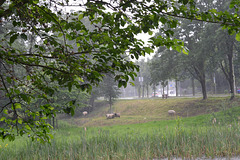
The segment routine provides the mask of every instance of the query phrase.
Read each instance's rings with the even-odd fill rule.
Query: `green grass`
[[[104,129],[88,128],[86,132],[83,128],[76,128],[69,127],[58,130],[55,134],[55,139],[53,140],[51,145],[47,144],[40,144],[37,142],[32,142],[26,138],[24,140],[8,143],[7,147],[3,149],[0,155],[2,159],[80,159],[148,159],[168,157],[183,157],[187,158],[194,157],[194,158],[204,156],[210,157],[221,156],[233,156],[239,154],[239,146],[240,142],[239,135],[239,131],[240,127],[238,125],[226,126],[228,125],[220,126],[219,125],[213,126],[200,126],[186,129],[180,121],[179,126],[176,120],[172,125],[172,127],[166,128],[156,128],[144,134],[139,130],[122,132],[112,132],[106,128]]]
[[[179,104],[178,113],[182,110],[186,109],[181,103],[185,104],[185,106],[196,104],[199,106],[193,106],[196,111],[203,110],[198,108],[200,106],[209,106],[217,103],[216,107],[212,107],[211,110],[218,110],[221,112],[209,112],[207,115],[202,113],[197,116],[193,116],[182,118],[164,117],[167,119],[158,121],[154,120],[143,123],[139,122],[140,118],[148,117],[151,119],[150,114],[144,115],[124,115],[123,119],[131,117],[132,124],[122,124],[118,122],[122,120],[122,117],[116,120],[119,124],[97,127],[92,125],[81,127],[73,125],[65,121],[59,121],[59,129],[52,131],[54,138],[50,144],[41,144],[37,142],[33,142],[27,137],[18,138],[13,142],[4,141],[0,143],[0,159],[21,159],[27,160],[38,159],[94,159],[98,160],[103,159],[112,159],[116,160],[129,159],[146,159],[178,157],[190,158],[194,159],[197,157],[214,157],[218,156],[223,157],[239,156],[240,152],[240,132],[239,119],[240,107],[239,103],[230,103],[225,100],[221,99],[221,104],[219,99],[214,98],[206,102],[190,99],[182,99],[177,103],[177,100],[169,100],[168,107],[163,109],[168,109],[172,107],[171,104]],[[125,103],[125,107],[122,108],[122,114],[127,107],[130,112],[129,106],[141,108],[141,106],[137,106],[131,101],[120,101],[117,105]],[[95,112],[93,117],[87,117],[94,119],[100,119]],[[152,115],[153,117],[159,114],[155,108],[155,114]],[[143,99],[140,104],[146,105]],[[164,102],[161,100],[155,100],[158,102]],[[213,124],[213,118],[217,120]],[[98,109],[99,117],[101,111]],[[152,105],[154,108],[155,99]]]
[[[240,96],[233,101],[229,101],[229,97],[211,97],[208,99],[203,101],[201,98],[175,98],[163,99],[159,98],[153,99],[147,99],[125,100],[120,100],[116,102],[113,106],[113,111],[121,113],[121,118],[116,118],[111,120],[107,120],[105,116],[109,111],[109,107],[108,105],[101,107],[97,107],[97,109],[86,116],[76,115],[76,117],[69,119],[69,123],[78,125],[79,126],[101,126],[120,125],[131,124],[144,123],[152,121],[171,120],[175,118],[168,116],[167,111],[171,109],[175,110],[178,116],[183,117],[191,117],[199,115],[210,114],[219,111],[223,110],[223,108],[231,108],[240,104]]]

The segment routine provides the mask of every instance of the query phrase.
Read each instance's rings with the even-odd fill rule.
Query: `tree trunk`
[[[216,81],[216,77],[214,72],[213,79],[213,81],[214,85],[213,83],[214,87],[214,94],[217,94],[217,91],[216,86],[217,88]]]
[[[229,53],[231,54],[228,54],[229,68],[229,82],[230,88],[231,98],[230,98],[231,100],[234,99],[236,91],[235,90],[235,76],[234,72],[233,57],[233,53]]]
[[[142,98],[144,98],[144,91],[145,87],[146,86],[142,85]]]
[[[110,109],[110,113],[112,113],[112,97],[110,95],[109,99]]]
[[[138,97],[141,98],[141,86],[139,86],[138,89]]]
[[[156,97],[156,85],[154,83],[153,89],[154,93],[154,97]]]
[[[238,87],[237,89],[237,85],[235,82],[235,90],[236,92],[235,93],[237,94]],[[236,82],[236,78],[235,81]]]
[[[191,80],[192,84],[192,93],[194,97],[195,95],[195,87],[194,78],[192,76]]]
[[[206,100],[207,98],[206,82],[205,75],[204,63],[203,61],[199,63],[198,67],[194,66],[194,69],[196,73],[198,78],[196,79],[200,82],[202,90],[203,100]]]
[[[176,98],[178,95],[178,82],[176,78],[175,82],[176,92]]]
[[[204,75],[200,81],[201,86],[202,90],[203,100],[206,100],[207,99],[207,95],[206,86],[205,73]]]
[[[228,34],[227,36],[226,47],[227,51],[226,49],[226,54],[228,62],[228,67],[226,63],[225,66],[225,68],[223,63],[220,63],[221,67],[222,70],[228,81],[230,90],[231,97],[230,100],[234,99],[236,91],[235,88],[235,76],[234,69],[233,58],[234,56],[233,51],[234,41],[232,36],[231,38]]]
[[[165,88],[162,84],[163,91],[162,89],[162,94],[166,94],[163,92],[165,91],[164,88]]]
[[[93,107],[94,106],[95,96],[92,92],[89,100],[89,104]]]
[[[179,93],[181,97],[182,95],[181,82],[179,80]]]
[[[169,89],[168,80],[167,83],[167,94],[169,94]]]
[[[146,87],[147,91],[147,98],[149,98],[149,85],[147,83]]]

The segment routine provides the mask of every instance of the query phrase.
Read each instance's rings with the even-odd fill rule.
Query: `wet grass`
[[[238,124],[224,125],[218,125],[189,127],[184,127],[183,123],[181,119],[177,119],[167,128],[159,126],[151,129],[151,125],[141,126],[141,130],[138,126],[130,125],[134,130],[129,130],[121,131],[123,126],[114,126],[115,128],[87,128],[86,132],[83,128],[78,128],[73,126],[64,128],[64,127],[53,133],[55,137],[50,144],[41,144],[37,142],[33,142],[26,138],[9,143],[5,144],[4,148],[1,148],[0,157],[3,159],[56,159],[107,159],[133,159],[137,160],[142,159],[146,159],[178,157],[190,158],[194,159],[197,157],[212,157],[219,156],[230,157],[239,155],[240,133],[240,127]],[[115,132],[117,128],[120,131],[119,132]],[[144,128],[145,132],[141,132]],[[155,126],[154,121],[152,125]]]
[[[197,116],[183,118],[177,117],[168,118],[172,120],[150,121],[143,123],[126,124],[122,125],[120,124],[100,127],[88,126],[81,127],[62,121],[59,122],[59,129],[53,131],[54,138],[50,144],[41,144],[37,142],[32,142],[28,137],[19,138],[12,142],[0,142],[0,159],[18,159],[23,160],[42,159],[70,159],[97,160],[106,159],[121,160],[125,159],[138,160],[156,159],[178,157],[188,159],[196,159],[196,157],[230,157],[240,155],[240,124],[239,126],[240,105],[236,103],[230,107],[228,102],[217,105],[216,108],[221,112],[212,112],[208,114],[201,114]],[[133,118],[132,121],[137,121],[137,117],[143,117],[135,115],[125,115]],[[212,100],[206,103],[212,103]],[[122,118],[116,120],[119,122]],[[129,105],[134,105],[134,103]]]
[[[118,125],[133,124],[144,123],[154,121],[168,120],[172,120],[175,118],[168,115],[168,110],[175,110],[178,116],[183,117],[192,117],[194,116],[208,114],[223,110],[223,108],[227,109],[240,105],[240,96],[233,101],[229,101],[229,97],[211,97],[204,101],[200,98],[175,98],[163,99],[159,98],[149,99],[120,100],[113,105],[113,111],[121,113],[121,119],[117,118],[109,120],[107,120],[105,116],[109,111],[109,106],[105,105],[106,106],[97,107],[97,110],[93,111],[93,112],[86,116],[79,115],[74,118],[70,118],[67,122],[81,126],[87,126],[85,127],[94,126],[103,126]]]

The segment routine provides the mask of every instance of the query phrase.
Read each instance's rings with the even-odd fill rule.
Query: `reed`
[[[0,153],[0,157],[3,159],[56,159],[97,159],[95,160],[104,159],[120,159],[118,160],[127,159],[149,159],[169,157],[191,158],[193,159],[197,157],[214,157],[218,156],[223,157],[230,157],[239,155],[240,151],[239,145],[240,143],[240,127],[238,123],[235,123],[223,125],[214,124],[211,126],[201,126],[189,128],[184,127],[184,126],[179,118],[176,122],[175,127],[164,128],[157,128],[146,134],[142,134],[137,132],[127,133],[121,135],[116,133],[110,132],[108,130],[94,129],[85,131],[83,128],[73,128],[73,126],[68,126],[68,131],[64,128],[60,129],[54,133],[53,133],[55,137],[50,144],[42,144],[36,141],[32,142],[30,139],[26,138],[12,142],[8,142],[1,144]]]

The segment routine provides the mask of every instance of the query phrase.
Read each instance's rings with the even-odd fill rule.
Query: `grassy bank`
[[[203,156],[208,157],[214,157],[218,156],[223,157],[228,157],[240,155],[240,128],[239,121],[240,105],[231,106],[231,108],[222,103],[218,106],[220,111],[221,112],[212,112],[208,114],[202,114],[195,116],[183,118],[175,117],[170,120],[152,121],[144,123],[137,123],[121,125],[114,125],[98,127],[88,126],[81,127],[73,125],[61,120],[59,124],[59,129],[53,131],[54,138],[51,144],[41,144],[37,142],[33,142],[27,137],[19,139],[13,142],[0,142],[0,159],[34,159],[38,160],[53,159],[97,159],[95,160],[106,159],[120,160],[127,159],[133,159],[137,160],[142,159],[157,159],[169,157],[175,157],[194,158]],[[122,117],[116,120],[120,121]],[[133,119],[134,121],[134,115],[132,115]]]
[[[27,138],[10,143],[5,147],[1,149],[0,155],[1,159],[27,159],[31,160],[34,159],[41,160],[50,159],[87,159],[85,160],[94,159],[98,160],[101,159],[120,159],[118,160],[127,159],[149,159],[169,157],[176,157],[193,158],[204,156],[208,157],[223,156],[234,156],[240,154],[239,146],[240,142],[240,126],[237,124],[228,125],[202,126],[187,128],[183,127],[182,123],[177,120],[173,126],[174,127],[162,128],[160,127],[149,130],[149,132],[144,134],[137,129],[136,131],[127,131],[124,133],[116,132],[112,132],[106,129],[88,128],[86,132],[83,128],[73,128],[71,127],[63,128],[54,133],[55,139],[53,139],[51,144],[40,144],[37,142],[32,142]]]
[[[97,105],[95,110],[86,116],[80,115],[82,114],[77,115],[73,118],[65,119],[70,123],[79,126],[89,127],[90,126],[106,126],[121,125],[132,124],[145,123],[153,121],[172,120],[175,118],[168,115],[168,110],[176,110],[177,116],[184,117],[193,117],[199,115],[211,114],[220,111],[228,109],[234,107],[239,106],[240,102],[240,96],[233,101],[229,101],[229,97],[211,97],[203,101],[202,98],[175,98],[163,99],[159,98],[151,99],[143,99],[123,100],[119,100],[115,102],[112,108],[113,112],[117,112],[121,113],[121,118],[116,118],[111,120],[107,120],[105,116],[109,112],[109,106],[107,105],[99,107]]]

